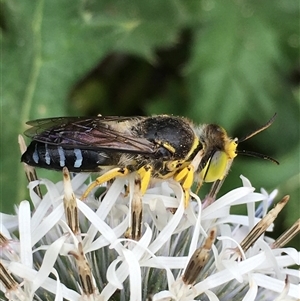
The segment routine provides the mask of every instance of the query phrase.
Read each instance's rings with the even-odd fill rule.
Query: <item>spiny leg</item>
[[[87,197],[94,188],[103,184],[104,183],[109,181],[117,177],[125,176],[130,172],[128,168],[121,168],[117,167],[119,168],[115,168],[108,171],[102,175],[96,178],[94,182],[92,182],[83,194],[81,198],[81,200],[83,200],[87,198]]]

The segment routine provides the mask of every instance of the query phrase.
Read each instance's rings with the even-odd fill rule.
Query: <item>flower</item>
[[[181,300],[299,300],[299,271],[288,267],[299,264],[299,251],[293,248],[284,247],[265,235],[265,230],[253,240],[248,236],[250,231],[261,219],[261,215],[265,215],[268,207],[274,200],[276,193],[256,192],[247,179],[242,176],[243,186],[232,190],[204,208],[198,196],[192,193],[193,201],[184,209],[184,196],[180,185],[172,180],[155,182],[142,198],[139,194],[134,175],[117,178],[114,182],[107,185],[106,189],[98,199],[91,193],[84,202],[79,199],[87,187],[85,183],[89,175],[84,173],[75,175],[71,181],[65,169],[64,180],[55,184],[46,179],[32,181],[28,186],[33,207],[26,201],[21,202],[14,215],[1,214],[1,290],[9,300],[133,300]],[[248,211],[248,215],[235,215],[230,212],[231,207],[245,203]],[[36,190],[37,185],[44,185],[48,191],[41,199]],[[255,203],[261,203],[263,208],[255,215]],[[271,220],[267,226],[271,230],[273,225]],[[245,239],[250,245],[243,248]],[[299,231],[299,220],[294,232]]]

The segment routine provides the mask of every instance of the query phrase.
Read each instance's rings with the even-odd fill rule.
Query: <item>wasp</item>
[[[169,115],[158,115],[150,117],[139,116],[135,117],[100,116],[88,118],[84,117],[65,117],[41,119],[27,122],[30,127],[24,134],[32,139],[32,141],[22,156],[21,161],[29,165],[48,169],[61,170],[66,167],[72,172],[99,172],[100,176],[92,183],[83,194],[82,199],[86,198],[91,191],[96,187],[117,177],[122,177],[135,172],[140,182],[140,193],[145,194],[152,178],[163,179],[173,179],[181,184],[184,194],[185,207],[187,207],[190,199],[190,190],[194,182],[198,183],[198,188],[205,182],[213,182],[212,191],[215,196],[226,176],[235,157],[239,154],[244,154],[264,158],[279,164],[269,156],[237,149],[238,144],[266,129],[272,124],[275,118],[276,113],[266,124],[242,139],[230,138],[221,126],[213,124],[196,125],[187,118]]]

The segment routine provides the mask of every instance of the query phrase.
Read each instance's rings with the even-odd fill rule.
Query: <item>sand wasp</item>
[[[189,191],[194,182],[198,183],[199,188],[203,182],[213,182],[211,193],[214,197],[228,172],[231,165],[237,154],[244,154],[263,158],[278,163],[277,161],[268,156],[252,152],[237,149],[237,145],[269,127],[275,119],[276,113],[266,124],[242,139],[230,138],[221,126],[213,124],[196,125],[186,118],[169,115],[160,115],[149,117],[119,117],[115,116],[79,117],[66,117],[42,119],[26,122],[32,127],[26,131],[25,135],[31,137],[32,141],[22,156],[21,161],[33,166],[56,170],[61,170],[65,165],[71,172],[99,172],[100,176],[90,185],[81,198],[86,198],[95,187],[113,179],[135,172],[140,182],[140,188],[142,196],[146,191],[152,178],[165,179],[172,178],[180,183],[183,189],[185,197],[185,206],[187,206],[190,198]]]

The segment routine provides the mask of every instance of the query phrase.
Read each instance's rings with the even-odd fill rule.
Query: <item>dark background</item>
[[[299,178],[300,163],[299,154],[299,91],[300,68],[299,57],[299,2],[295,0],[287,1],[274,0],[258,1],[199,1],[173,0],[99,1],[55,0],[51,1],[31,0],[17,1],[0,1],[1,51],[1,98],[0,199],[2,212],[13,212],[13,204],[28,198],[27,185],[20,158],[17,136],[26,129],[25,122],[32,119],[58,116],[87,115],[147,115],[163,113],[187,116],[197,123],[218,123],[226,129],[230,136],[241,137],[262,125],[277,111],[278,116],[271,128],[241,145],[240,148],[263,153],[280,160],[279,166],[265,160],[239,156],[235,161],[221,193],[241,185],[239,174],[246,176],[258,190],[264,186],[270,193],[275,187],[279,189],[278,201],[285,194],[291,194],[291,200],[279,217],[276,236],[300,217]],[[38,175],[57,181],[61,179],[61,174],[38,169]]]

